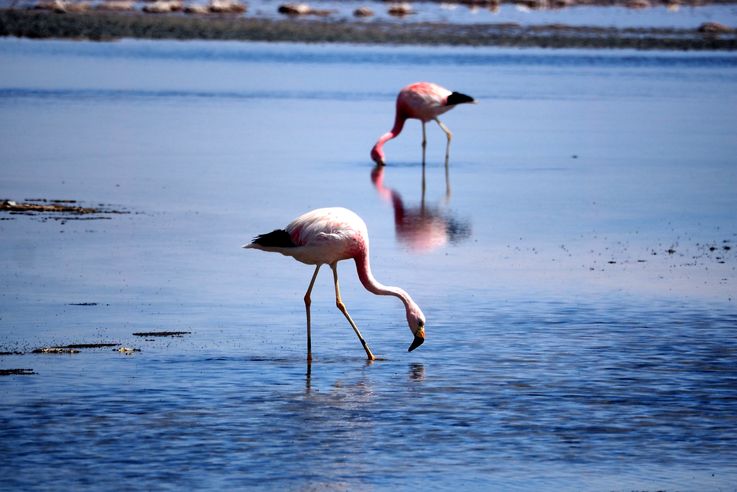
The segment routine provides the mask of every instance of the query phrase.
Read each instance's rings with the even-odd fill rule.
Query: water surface
[[[0,472],[8,489],[94,489],[107,482],[131,489],[191,488],[330,489],[446,489],[460,484],[471,490],[732,490],[737,482],[737,363],[735,290],[737,57],[712,54],[329,46],[283,44],[126,41],[108,44],[3,40],[0,45],[1,198],[76,199],[87,205],[102,203],[129,212],[94,221],[3,214],[0,224],[0,348],[26,354],[0,356],[0,368],[32,368],[36,375],[0,377]],[[343,298],[375,353],[384,359],[371,364],[334,304],[331,275],[320,275],[313,293],[313,346],[317,359],[306,374],[303,296],[313,269],[278,255],[242,250],[240,245],[310,209],[335,204],[358,211],[370,228],[373,271],[380,281],[407,289],[428,315],[427,343],[408,355],[411,338],[398,300],[373,296],[362,289],[349,262],[339,265]],[[377,171],[367,155],[375,139],[392,125],[395,91],[410,81],[428,79],[477,97],[480,104],[456,108],[442,119],[455,133],[446,170],[444,134],[430,124],[423,190],[419,123],[409,122],[401,136],[385,145],[389,166]],[[142,349],[131,356],[100,348],[71,355],[29,354],[42,345],[108,341]],[[140,338],[134,331],[191,331],[182,338]]]

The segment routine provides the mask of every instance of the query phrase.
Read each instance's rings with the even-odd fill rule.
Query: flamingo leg
[[[349,315],[340,295],[337,268],[337,262],[330,265],[333,272],[336,297],[336,304],[339,310],[341,311],[348,321],[359,339],[366,353],[369,360],[375,360],[375,357],[364,339],[355,323]]]
[[[426,159],[426,147],[427,143],[426,138],[426,124],[423,120],[422,123],[422,160],[423,170],[425,165]]]
[[[437,118],[435,118],[435,120],[442,130],[443,130],[447,137],[446,154],[445,159],[446,157],[446,162],[448,161],[450,144],[452,139],[452,132]]]
[[[311,292],[313,288],[317,275],[321,266],[318,264],[315,270],[304,298],[305,305],[306,309],[307,329],[307,358],[308,362],[312,362],[311,341],[311,315],[310,311],[311,299]]]
[[[449,178],[449,159],[448,152],[446,152],[445,165],[445,178],[446,188],[445,201],[446,205],[450,200],[451,196],[451,188]]]
[[[425,199],[426,191],[426,176],[424,159],[423,157],[422,177],[421,186],[422,184],[421,191],[421,204],[423,210],[424,208]]]

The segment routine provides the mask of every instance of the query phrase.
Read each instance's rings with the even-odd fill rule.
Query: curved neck
[[[364,287],[370,292],[377,295],[391,295],[399,298],[404,304],[406,309],[409,309],[413,301],[407,292],[398,287],[386,286],[377,281],[373,276],[371,271],[367,251],[355,256],[357,271],[359,278]]]
[[[377,161],[379,160],[383,162],[384,159],[383,146],[387,141],[392,139],[399,135],[403,128],[406,118],[402,112],[397,108],[394,125],[391,130],[380,137],[372,149],[372,158]]]
[[[400,134],[407,118],[403,110],[397,105],[394,124],[391,130],[384,135],[379,140],[382,144],[388,140],[394,138]]]
[[[377,191],[383,199],[392,203],[395,214],[395,222],[399,223],[402,221],[405,215],[405,208],[400,194],[392,189],[385,186],[383,182],[384,174],[384,166],[378,165],[372,170],[371,177],[372,181]]]

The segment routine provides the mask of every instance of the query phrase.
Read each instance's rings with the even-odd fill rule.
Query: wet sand
[[[678,50],[737,50],[737,32],[703,33],[696,29],[587,27],[555,24],[528,26],[513,24],[483,24],[463,25],[447,23],[409,23],[399,24],[381,21],[368,23],[318,20],[303,21],[292,19],[277,20],[269,19],[225,17],[204,18],[173,15],[155,16],[137,13],[119,13],[95,12],[56,14],[52,12],[4,9],[0,11],[0,35],[33,38],[66,38],[105,41],[123,38],[197,40],[287,41],[317,43],[349,43],[427,45],[488,46],[561,48],[620,48]]]

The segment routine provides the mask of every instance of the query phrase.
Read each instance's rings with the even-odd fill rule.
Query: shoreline
[[[575,26],[556,24],[525,26],[514,24],[483,24],[463,25],[443,23],[408,23],[399,25],[381,21],[367,23],[321,20],[238,18],[224,16],[201,18],[175,15],[155,16],[138,13],[89,12],[60,14],[46,11],[0,9],[0,36],[39,39],[57,38],[102,41],[112,41],[124,38],[186,40],[218,40],[415,45],[489,46],[512,47],[658,50],[708,50],[737,51],[737,33],[702,33],[695,29],[663,28],[623,28]]]

